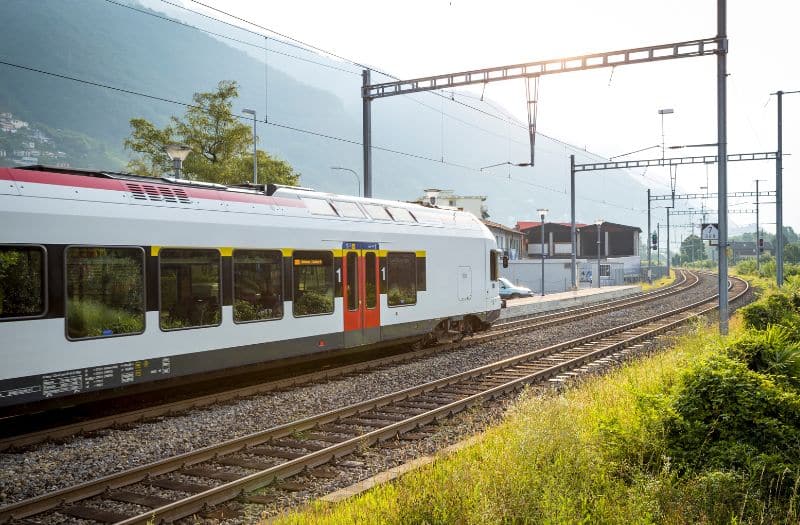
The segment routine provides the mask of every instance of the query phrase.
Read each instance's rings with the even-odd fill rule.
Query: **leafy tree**
[[[707,258],[704,242],[696,235],[692,234],[683,240],[680,250],[681,257],[681,261],[685,262],[703,260]]]
[[[183,117],[171,117],[170,124],[161,129],[145,119],[137,118],[130,120],[132,131],[124,146],[138,155],[129,162],[128,169],[139,175],[160,176],[172,170],[171,163],[165,152],[166,145],[176,142],[186,144],[192,151],[183,163],[183,176],[192,179],[223,184],[235,184],[252,180],[253,160],[252,152],[253,136],[251,128],[237,119],[232,112],[233,102],[238,96],[238,84],[234,81],[220,81],[215,92],[202,92],[193,94],[193,105],[188,107]],[[262,150],[257,150],[258,183],[298,184],[300,175],[286,162],[272,157]]]
[[[784,245],[784,263],[800,263],[800,243],[791,243]]]

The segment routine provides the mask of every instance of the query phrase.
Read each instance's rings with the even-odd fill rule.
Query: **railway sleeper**
[[[225,457],[216,459],[215,462],[221,465],[233,466],[260,471],[261,470],[266,470],[276,465],[279,462],[270,462],[256,461],[258,460],[244,458],[240,456],[236,456],[232,457]]]
[[[89,520],[104,523],[116,523],[127,519],[131,516],[119,512],[101,509],[85,505],[73,505],[71,506],[59,508],[58,512],[69,516],[85,520]]]
[[[305,455],[304,453],[278,449],[267,447],[253,447],[246,450],[247,453],[256,455],[290,460],[299,458]]]
[[[142,484],[149,486],[191,494],[196,494],[210,490],[213,486],[198,484],[188,483],[181,481],[170,479],[150,479],[152,480],[143,481]]]

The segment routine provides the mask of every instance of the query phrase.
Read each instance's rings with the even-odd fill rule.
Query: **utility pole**
[[[760,179],[755,179],[756,187],[756,228],[755,247],[757,267],[757,270],[760,270],[760,241],[761,237],[760,233],[759,212],[759,185]]]
[[[368,198],[372,198],[372,162],[371,139],[371,103],[372,99],[369,93],[370,77],[370,69],[364,69],[362,73],[362,122],[363,144],[363,157],[364,197]]]
[[[728,265],[726,249],[728,245],[727,210],[727,73],[726,61],[728,46],[726,24],[726,0],[717,0],[717,19],[718,31],[717,38],[719,45],[717,52],[717,101],[718,135],[717,139],[718,155],[718,209],[719,231],[718,294],[719,300],[719,333],[726,336],[728,332]]]
[[[652,233],[651,228],[651,191],[648,187],[647,192],[647,235],[648,237],[647,242],[648,258],[647,281],[650,284],[652,284],[651,270],[652,249],[650,237]]]
[[[572,290],[578,290],[577,281],[577,264],[576,260],[577,256],[577,240],[576,225],[575,186],[575,156],[573,153],[570,157],[570,191],[571,219],[570,239],[571,237],[571,280]]]
[[[660,233],[660,223],[657,223],[657,266],[661,267],[660,266],[660,242],[661,238]]]
[[[671,276],[671,270],[670,247],[670,213],[671,207],[666,207],[666,222],[667,220],[666,229],[667,238],[666,241],[666,247],[667,251],[666,254],[667,262],[666,260],[667,272],[667,276]]]

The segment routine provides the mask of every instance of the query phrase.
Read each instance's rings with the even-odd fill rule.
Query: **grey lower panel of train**
[[[162,380],[286,359],[344,349],[344,333],[338,332],[274,342],[270,342],[192,353],[154,357],[149,359],[102,365],[10,379],[0,381],[0,407],[29,403],[69,396],[74,396]],[[380,327],[382,343],[428,334],[441,319],[435,319]],[[476,314],[482,322],[491,323],[499,317],[499,310]]]

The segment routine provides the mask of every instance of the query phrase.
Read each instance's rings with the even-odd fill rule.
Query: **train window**
[[[33,246],[1,246],[0,251],[0,319],[4,319],[42,316],[45,312],[45,253],[43,247]]]
[[[408,210],[404,208],[394,207],[389,207],[388,210],[396,222],[416,222],[416,220],[412,214]]]
[[[389,214],[384,206],[375,204],[363,204],[364,208],[367,212],[370,217],[374,219],[383,220],[393,220]]]
[[[320,315],[334,313],[334,286],[333,257],[331,252],[319,251],[295,251],[293,255],[293,280],[294,284],[293,305],[293,312],[295,316]]]
[[[220,255],[218,250],[206,249],[162,249],[159,254],[160,264],[160,326],[162,330],[170,330],[219,325],[221,321],[220,268]]]
[[[389,253],[387,257],[387,284],[388,288],[387,299],[389,306],[399,306],[416,304],[416,255],[413,253]]]
[[[344,201],[333,201],[334,206],[342,217],[357,218],[362,218],[365,216],[356,203]]]
[[[498,259],[501,253],[497,250],[489,250],[490,274],[490,281],[497,281],[499,277],[499,270]]]
[[[320,199],[310,198],[303,198],[301,199],[312,214],[316,215],[337,216],[336,211],[328,201]]]
[[[138,334],[143,333],[145,326],[144,273],[144,252],[141,248],[91,247],[68,247],[66,251],[66,326],[68,339],[79,339]]]
[[[356,252],[349,252],[346,256],[346,294],[347,308],[352,311],[358,310],[358,272],[357,268],[358,264],[358,258]]]
[[[366,307],[371,309],[377,307],[377,273],[376,254],[373,252],[367,252],[365,256],[365,281]]]
[[[282,272],[282,253],[278,251],[234,250],[233,257],[234,305],[233,310],[234,322],[239,323],[272,319],[279,319],[283,317]]]

